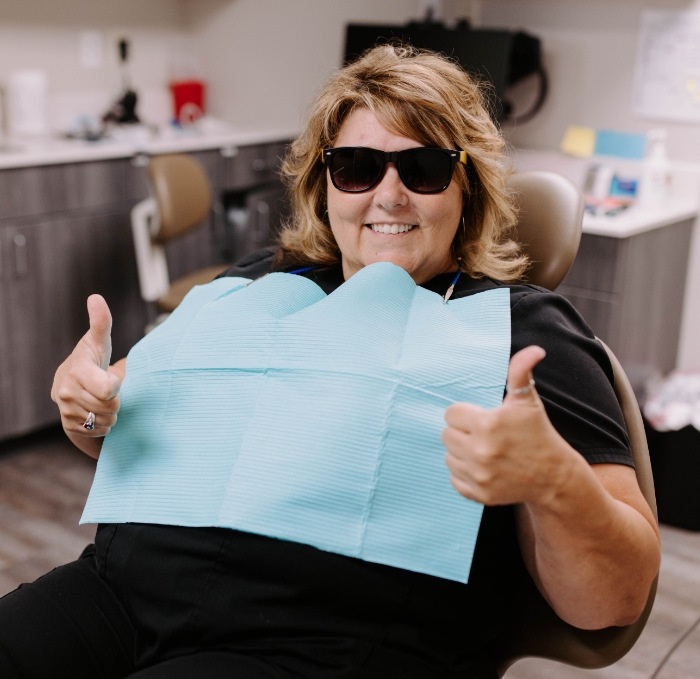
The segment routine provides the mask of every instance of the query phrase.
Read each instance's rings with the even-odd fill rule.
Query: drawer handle
[[[266,241],[269,235],[270,227],[270,208],[267,202],[263,200],[258,200],[256,208],[257,216],[255,229],[256,243],[259,245],[263,245]]]
[[[16,234],[13,239],[15,260],[15,271],[17,276],[20,277],[26,275],[28,271],[27,240],[23,234]]]
[[[136,168],[140,168],[147,167],[150,161],[148,154],[142,153],[137,153],[131,157],[131,165]]]
[[[253,171],[260,173],[267,171],[268,165],[265,159],[257,158],[252,161],[251,167],[252,166]]]
[[[220,151],[221,156],[225,158],[231,158],[236,156],[239,152],[238,146],[229,145],[221,148]]]

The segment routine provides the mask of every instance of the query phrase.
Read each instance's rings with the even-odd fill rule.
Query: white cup
[[[45,72],[38,70],[19,70],[11,73],[8,77],[5,96],[6,112],[6,127],[8,136],[15,137],[40,136],[48,133],[48,109],[47,105],[48,87],[48,79]]]

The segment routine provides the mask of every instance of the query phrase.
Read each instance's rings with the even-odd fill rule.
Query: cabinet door
[[[263,187],[240,194],[232,194],[229,198],[237,198],[242,202],[230,202],[227,208],[227,222],[228,236],[226,240],[227,246],[231,253],[231,259],[235,261],[252,252],[271,243],[278,231],[284,217],[288,213],[285,191],[281,185],[273,185]]]
[[[116,212],[71,218],[48,219],[2,228],[3,267],[1,276],[2,360],[3,417],[0,421],[0,437],[20,435],[59,421],[58,410],[49,397],[55,370],[89,327],[86,300],[91,293],[100,293],[108,300],[113,316],[113,358],[120,358],[142,336],[146,321],[145,308],[139,297],[132,241],[126,213]]]
[[[14,334],[13,321],[10,315],[14,302],[11,293],[16,279],[22,273],[22,259],[17,263],[16,256],[24,258],[27,245],[26,238],[20,230],[0,228],[0,400],[0,437],[11,434],[14,430],[20,408],[15,393],[16,373],[13,353],[14,343]]]
[[[112,314],[112,360],[122,358],[135,343],[142,337],[147,320],[147,308],[140,296],[129,210],[119,210],[56,220],[52,224],[53,231],[61,235],[66,262],[70,262],[71,272],[63,271],[62,306],[66,315],[75,321],[66,325],[67,333],[62,338],[63,343],[72,347],[88,328],[86,300],[90,294],[99,293],[105,298]]]
[[[287,146],[287,142],[276,142],[272,143],[237,147],[226,147],[221,150],[222,161],[221,182],[225,190],[239,190],[279,181],[279,170]]]
[[[15,226],[3,229],[2,245],[5,252],[2,281],[3,319],[3,385],[5,389],[3,435],[19,435],[55,422],[59,413],[50,398],[50,392],[53,374],[65,349],[60,340],[64,327],[56,318],[61,292],[58,286],[61,280],[51,280],[52,269],[56,267],[61,258],[52,231],[46,223],[24,226]],[[45,256],[55,253],[55,257]]]

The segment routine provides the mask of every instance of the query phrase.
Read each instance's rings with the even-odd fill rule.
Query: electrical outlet
[[[103,34],[98,31],[85,31],[80,34],[79,42],[80,60],[81,66],[86,69],[98,69],[102,67],[104,60],[105,39]]]
[[[481,19],[481,4],[482,0],[419,0],[418,5],[419,18],[425,18],[429,12],[433,20],[450,24],[461,19],[468,19],[473,26],[480,25]]]
[[[106,57],[106,63],[108,67],[112,68],[121,66],[122,64],[119,45],[121,41],[126,40],[128,44],[128,57],[130,62],[133,48],[133,41],[128,30],[121,28],[111,28],[105,33]]]
[[[426,18],[429,14],[434,21],[441,21],[443,18],[444,4],[444,0],[419,0],[418,10],[420,18]]]

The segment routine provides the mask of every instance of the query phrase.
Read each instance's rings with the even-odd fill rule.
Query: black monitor
[[[539,39],[521,31],[516,32],[494,29],[472,29],[466,22],[450,28],[434,22],[416,22],[403,25],[385,25],[351,24],[347,26],[343,62],[348,64],[373,45],[399,40],[421,48],[431,49],[455,58],[462,67],[469,72],[492,85],[496,100],[492,102],[494,117],[498,119],[507,118],[511,107],[505,98],[507,88],[529,75],[542,70]]]

